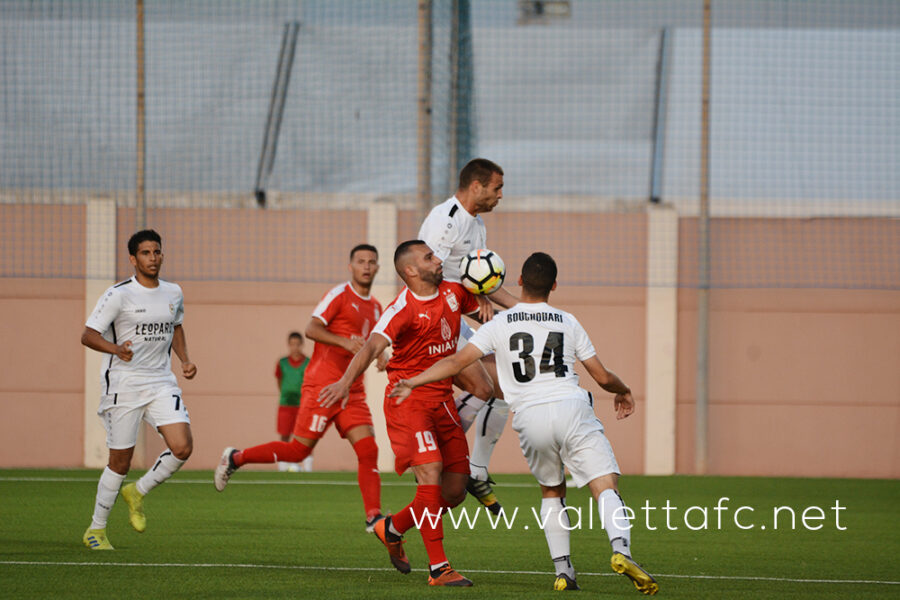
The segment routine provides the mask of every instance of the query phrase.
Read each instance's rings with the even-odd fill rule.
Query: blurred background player
[[[409,573],[411,568],[402,546],[402,534],[418,524],[430,563],[428,584],[436,586],[471,586],[472,582],[451,568],[444,551],[442,519],[444,510],[458,505],[464,499],[469,470],[467,441],[458,419],[453,400],[451,378],[423,388],[402,406],[385,397],[384,408],[388,433],[395,456],[395,470],[399,475],[411,467],[417,483],[415,498],[405,508],[375,524],[375,533],[388,550],[391,562],[400,573]],[[406,286],[389,306],[375,327],[374,333],[337,381],[321,390],[321,402],[324,407],[344,401],[353,382],[367,367],[376,356],[381,356],[390,344],[394,349],[387,367],[390,384],[420,372],[441,358],[455,352],[462,314],[478,314],[480,304],[460,283],[443,281],[441,261],[422,240],[411,240],[401,244],[395,251],[394,266]]]
[[[371,414],[367,405],[362,373],[351,382],[349,402],[324,408],[318,404],[318,395],[322,387],[337,380],[363,345],[382,313],[382,305],[369,293],[379,267],[376,247],[361,243],[351,250],[349,267],[351,280],[331,288],[316,307],[305,333],[308,338],[316,342],[302,385],[300,407],[293,429],[293,438],[289,441],[276,441],[240,450],[230,447],[225,449],[214,475],[215,488],[222,492],[233,473],[244,464],[271,463],[279,461],[298,463],[307,458],[333,422],[340,435],[352,445],[358,460],[358,480],[366,516],[366,529],[371,532],[375,522],[381,518],[380,474],[377,467],[378,453]],[[380,356],[377,367],[382,370],[387,361],[386,356]]]
[[[488,159],[477,158],[470,161],[460,172],[458,188],[454,196],[432,209],[420,228],[419,238],[425,241],[443,263],[444,280],[460,282],[460,260],[471,251],[486,247],[486,230],[481,214],[491,212],[502,199],[503,169]],[[465,431],[474,423],[476,428],[470,462],[471,477],[467,486],[469,492],[496,514],[501,508],[492,489],[488,466],[496,443],[504,429],[509,411],[497,382],[496,369],[492,357],[486,357],[484,361],[475,362],[457,375],[454,382],[465,392],[456,398],[456,405]],[[490,299],[506,309],[518,300],[502,287],[490,295]],[[491,302],[485,297],[479,296],[482,321],[488,321],[492,315]],[[463,347],[473,332],[463,319],[459,348]]]
[[[275,376],[278,384],[279,394],[279,404],[277,416],[277,431],[284,443],[290,441],[297,415],[299,411],[301,392],[304,376],[309,360],[303,353],[303,336],[295,330],[288,335],[288,355],[280,359],[276,365]],[[278,462],[278,470],[296,472],[301,471],[312,472],[312,458],[310,454],[300,463]]]
[[[143,532],[147,526],[142,497],[177,472],[191,454],[193,443],[189,417],[176,378],[171,369],[170,349],[180,358],[184,377],[192,380],[198,369],[189,359],[183,325],[183,293],[179,285],[158,279],[163,260],[160,235],[152,230],[142,230],[131,236],[127,245],[134,276],[111,287],[102,296],[88,319],[81,337],[81,344],[109,356],[103,362],[101,399],[98,412],[106,430],[109,461],[99,480],[92,522],[84,534],[82,543],[94,550],[113,550],[106,533],[108,517],[130,466],[142,420],[155,427],[168,447],[160,454],[153,467],[136,482],[122,487],[122,494],[128,506],[130,523],[136,531]]]
[[[606,369],[597,357],[592,343],[576,318],[547,304],[550,292],[556,288],[557,265],[546,253],[534,253],[524,263],[519,283],[523,289],[520,302],[481,327],[458,353],[441,361],[420,375],[399,382],[390,394],[400,399],[408,397],[414,388],[449,377],[490,351],[498,353],[499,381],[514,414],[513,427],[519,435],[520,444],[531,471],[541,486],[542,498],[541,517],[547,542],[556,570],[555,590],[579,590],[569,555],[569,523],[565,505],[566,486],[564,468],[568,468],[576,485],[589,487],[612,546],[611,567],[616,572],[626,575],[641,593],[651,595],[659,591],[657,582],[631,558],[630,527],[625,506],[617,490],[619,468],[601,422],[594,415],[591,394],[579,386],[574,367],[575,360],[580,360],[590,376],[606,391],[615,394],[614,403],[618,419],[627,418],[634,410],[634,401],[629,387],[614,373]]]

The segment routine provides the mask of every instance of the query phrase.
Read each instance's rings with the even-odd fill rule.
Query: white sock
[[[288,463],[283,461],[279,461],[275,464],[277,464],[277,470],[280,472],[284,472],[288,470],[290,463]]]
[[[468,392],[464,392],[455,398],[455,403],[460,419],[463,430],[467,432],[471,427],[479,410],[485,405],[485,401],[476,397]]]
[[[613,552],[618,552],[630,556],[630,538],[631,524],[627,517],[630,511],[626,511],[626,507],[618,492],[612,489],[606,489],[597,497],[598,509],[602,524],[608,535]]]
[[[304,459],[304,460],[299,463],[301,471],[304,472],[313,472],[313,457],[311,454]]]
[[[570,540],[569,521],[567,512],[563,512],[565,505],[565,498],[559,498],[551,497],[542,499],[540,515],[541,520],[544,524],[544,531],[551,557],[554,563],[557,575],[564,573],[574,579],[575,572],[570,560]]]
[[[107,466],[101,475],[98,485],[93,516],[90,529],[105,529],[107,525],[108,517],[118,495],[121,486],[126,476],[114,472]]]
[[[403,535],[395,528],[392,520],[391,520],[388,525],[388,531],[389,531],[393,534],[399,537]]]
[[[472,478],[486,482],[488,478],[488,466],[496,443],[504,429],[509,411],[508,404],[500,398],[493,398],[487,402],[483,408],[478,412],[475,423],[476,430],[474,442],[470,458],[470,470]]]
[[[159,456],[154,466],[143,475],[136,483],[137,490],[143,495],[145,495],[154,488],[167,480],[185,464],[185,461],[176,458],[169,449],[165,449]]]

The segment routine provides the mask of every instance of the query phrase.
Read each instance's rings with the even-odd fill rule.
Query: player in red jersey
[[[333,421],[341,436],[351,443],[358,458],[358,479],[366,514],[366,527],[369,532],[381,516],[380,493],[380,476],[377,466],[377,451],[371,414],[366,403],[362,371],[349,386],[349,401],[341,405],[325,407],[319,405],[318,398],[321,389],[341,376],[353,357],[362,347],[382,312],[381,304],[369,294],[378,266],[376,248],[366,243],[353,248],[350,255],[351,280],[332,288],[316,306],[305,335],[317,343],[305,373],[301,394],[301,404],[294,426],[293,437],[289,442],[275,441],[241,450],[230,447],[225,449],[214,476],[215,488],[221,492],[234,472],[246,463],[300,462],[308,457]],[[386,359],[382,354],[377,367],[383,370]]]
[[[423,538],[430,565],[429,585],[471,586],[472,582],[458,573],[450,566],[443,549],[443,531],[441,519],[444,511],[457,505],[464,499],[469,472],[468,446],[455,406],[452,393],[452,379],[448,378],[416,389],[411,399],[400,406],[386,396],[384,407],[388,432],[395,457],[395,469],[399,475],[410,467],[416,476],[417,488],[413,501],[398,513],[377,522],[373,530],[388,550],[392,564],[404,574],[412,569],[402,547],[401,534],[417,525]],[[323,406],[336,406],[352,394],[352,382],[390,345],[394,348],[387,367],[389,382],[386,392],[398,381],[418,374],[442,358],[455,353],[462,314],[478,316],[479,302],[458,283],[443,281],[441,262],[422,240],[411,240],[399,245],[394,256],[394,266],[406,285],[375,326],[374,333],[353,359],[339,380],[323,389],[319,399]]]

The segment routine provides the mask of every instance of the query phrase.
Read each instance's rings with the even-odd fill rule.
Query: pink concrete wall
[[[710,472],[719,474],[900,477],[900,292],[845,289],[714,289],[711,293],[710,336]],[[365,212],[321,212],[172,210],[154,211],[154,224],[164,233],[167,258],[164,275],[183,284],[186,296],[186,330],[191,357],[199,366],[198,378],[183,385],[196,439],[192,468],[212,468],[225,445],[245,446],[274,439],[275,404],[274,363],[284,351],[287,331],[304,328],[314,306],[325,291],[345,277],[347,249],[365,236]],[[5,418],[0,423],[0,466],[79,466],[82,458],[84,352],[78,341],[85,315],[84,280],[56,278],[62,271],[84,275],[83,207],[0,207],[0,218],[16,232],[1,243],[5,254],[0,261],[0,319],[2,335],[0,397]],[[559,260],[563,282],[552,302],[578,316],[591,336],[603,361],[634,388],[639,412],[624,422],[614,420],[608,395],[587,383],[625,473],[640,473],[643,465],[645,389],[645,290],[627,285],[630,279],[646,277],[645,217],[641,215],[502,213],[491,215],[489,244],[506,258],[513,284],[521,260],[535,248],[551,252]],[[869,285],[875,274],[851,249],[858,241],[850,222],[770,222],[729,220],[716,240],[718,256],[734,258],[714,270],[728,284],[732,267],[747,270],[776,285],[785,278],[802,278],[807,285],[817,284],[840,257],[846,286]],[[677,470],[693,472],[696,320],[694,225],[689,219],[682,223],[681,277],[686,286],[678,294]],[[736,264],[741,248],[766,232],[776,237],[779,252],[790,253],[793,238],[803,243],[799,253],[804,264],[771,270],[770,254],[750,264]],[[355,460],[349,445],[330,432],[316,450],[316,469],[353,469]],[[492,467],[495,472],[521,472],[526,469],[513,432],[502,436]],[[616,288],[584,285],[614,257]],[[310,275],[318,283],[208,282],[203,278],[290,279]],[[400,213],[398,238],[414,237],[416,225],[411,212]],[[897,224],[862,219],[861,231],[877,236]],[[119,246],[130,232],[129,211],[120,208]],[[809,242],[831,231],[841,252]],[[160,442],[148,435],[147,461],[156,456]],[[390,249],[382,249],[382,277],[390,272]],[[60,223],[60,235],[48,235],[47,222]],[[896,281],[900,275],[888,270],[880,281]],[[379,389],[370,400],[374,410],[380,409]],[[44,278],[13,278],[29,270]],[[306,259],[315,250],[317,261]]]
[[[900,293],[887,291],[825,290],[713,290],[710,295],[709,384],[709,473],[720,474],[897,478],[900,472]],[[693,473],[695,424],[696,292],[684,289],[679,296],[677,458],[678,472]]]
[[[0,381],[0,401],[3,417],[0,421],[0,467],[83,466],[83,423],[84,355],[81,349],[80,336],[84,321],[84,281],[71,279],[20,279],[0,278],[0,330],[4,342],[0,346],[0,363],[2,370]]]

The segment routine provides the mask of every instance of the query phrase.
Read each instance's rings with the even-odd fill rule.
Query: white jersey
[[[417,237],[425,242],[433,252],[443,263],[443,278],[448,281],[460,282],[460,263],[463,257],[472,250],[486,248],[486,228],[480,215],[471,215],[460,203],[455,196],[433,208],[422,224]]]
[[[154,386],[166,384],[177,386],[177,381],[171,369],[171,348],[175,326],[183,323],[183,294],[179,285],[161,280],[156,288],[146,288],[133,277],[109,288],[102,296],[87,321],[86,326],[101,333],[106,340],[119,344],[130,341],[133,354],[131,361],[125,362],[114,355],[107,354],[102,363],[102,390],[104,395],[138,391]]]
[[[497,313],[492,320],[480,327],[468,341],[486,354],[495,352],[499,383],[506,401],[514,412],[533,405],[556,401],[569,397],[577,397],[589,402],[589,393],[578,385],[579,379],[574,370],[575,360],[583,361],[595,356],[596,352],[586,332],[574,316],[544,303],[520,303],[510,309]]]

